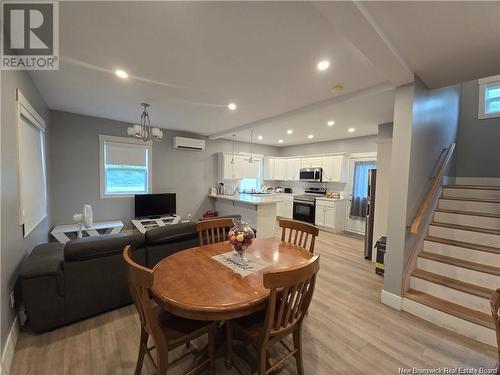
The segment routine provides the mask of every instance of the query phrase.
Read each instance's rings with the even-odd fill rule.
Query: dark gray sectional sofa
[[[133,246],[133,258],[140,264],[150,268],[164,258],[178,251],[197,246],[198,242],[195,224],[191,222],[149,230],[144,234],[121,234],[92,237],[71,241],[66,244],[49,243],[36,246],[22,264],[19,279],[23,300],[31,329],[37,334],[132,303],[127,284],[126,270],[122,255],[123,248],[127,245]]]

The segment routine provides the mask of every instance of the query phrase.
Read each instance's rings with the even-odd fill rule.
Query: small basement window
[[[130,197],[136,194],[143,194],[151,192],[151,142],[147,143],[133,139],[100,135],[100,184],[101,198],[118,197]]]
[[[500,75],[496,75],[498,76],[494,76],[481,79],[478,80],[479,88],[479,103],[478,118],[481,119],[497,117],[500,117]]]

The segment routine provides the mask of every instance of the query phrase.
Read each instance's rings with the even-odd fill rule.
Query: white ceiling
[[[499,63],[498,52],[490,47],[497,36],[493,19],[498,13],[498,3],[482,4],[445,3],[454,10],[446,10],[447,6],[434,3],[269,2],[60,2],[60,44],[62,57],[59,71],[38,71],[30,73],[50,108],[130,122],[137,121],[140,113],[139,102],[146,101],[152,104],[150,112],[153,124],[165,128],[221,137],[237,132],[245,139],[250,128],[265,134],[261,143],[273,144],[287,128],[297,129],[284,144],[301,143],[346,137],[345,128],[356,127],[355,136],[375,133],[377,124],[392,120],[393,92],[386,89],[412,80],[415,70],[429,86],[462,81],[491,70],[492,62]],[[331,61],[331,68],[324,72],[316,71],[317,61],[326,58]],[[126,81],[118,79],[113,73],[116,68],[124,69],[131,77]],[[346,86],[341,93],[333,94],[329,88],[338,82]],[[231,100],[239,105],[237,111],[229,111],[226,107]],[[331,117],[337,122],[332,129],[323,124]],[[303,138],[306,133],[315,135],[312,141]],[[466,32],[459,29],[461,23],[466,25]],[[484,36],[489,27],[492,35]]]

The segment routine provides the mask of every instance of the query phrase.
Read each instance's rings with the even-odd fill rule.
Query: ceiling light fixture
[[[163,137],[163,132],[160,128],[156,127],[151,127],[149,114],[148,112],[148,108],[151,105],[147,103],[140,103],[143,108],[140,120],[140,124],[135,124],[131,127],[127,127],[127,134],[132,137],[139,139],[145,142],[154,141],[161,141]]]
[[[117,69],[116,71],[115,69],[115,73],[119,78],[123,79],[127,79],[128,78],[128,74],[123,70]]]
[[[284,142],[283,139],[279,139],[278,142],[279,143],[283,143]]]
[[[355,131],[355,128],[349,128],[348,131],[349,132],[351,133]]]
[[[237,105],[234,103],[229,103],[227,107],[228,107],[228,109],[233,111],[237,109]]]
[[[312,134],[311,134],[307,136],[309,137],[307,138],[311,139],[315,136]]]
[[[250,157],[248,161],[250,163],[254,163],[255,159],[254,161],[253,154],[253,128],[251,131],[251,135],[250,152]]]
[[[263,136],[259,135],[258,138],[260,140],[264,139],[263,138]]]
[[[287,129],[287,134],[292,134],[293,132],[293,130],[289,129],[288,131]]]
[[[327,122],[327,126],[332,126],[336,123],[332,120],[331,120]]]
[[[232,137],[232,157],[230,163],[233,164],[235,163],[234,157],[235,155],[235,134],[233,134]]]
[[[324,71],[328,69],[330,65],[330,62],[327,60],[321,60],[317,65],[317,69],[321,71]]]

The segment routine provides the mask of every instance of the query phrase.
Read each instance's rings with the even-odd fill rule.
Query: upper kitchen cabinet
[[[300,168],[307,168],[322,167],[322,158],[320,157],[306,157],[300,159]]]
[[[264,180],[286,180],[286,172],[287,160],[279,158],[264,158]]]
[[[334,156],[326,156],[321,158],[321,166],[323,170],[323,182],[341,182],[345,184],[346,180],[347,160],[345,156],[341,155],[336,155]]]
[[[259,176],[260,163],[262,162],[261,156],[257,157],[254,154],[254,162],[249,164],[249,155],[235,155],[223,153],[218,153],[218,174],[220,180],[233,180],[245,178],[258,178]]]
[[[286,167],[285,180],[290,181],[298,181],[299,179],[299,173],[301,166],[301,160],[297,158],[298,159],[286,159]]]
[[[265,158],[264,161],[264,180],[274,180],[274,173],[276,161],[276,159],[272,158]]]

